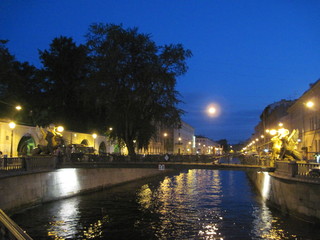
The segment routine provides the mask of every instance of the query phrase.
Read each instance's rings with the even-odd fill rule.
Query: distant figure
[[[1,150],[0,153],[0,158],[3,158],[3,154]]]

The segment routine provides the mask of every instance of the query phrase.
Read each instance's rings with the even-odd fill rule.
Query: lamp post
[[[10,154],[11,159],[13,155],[13,131],[16,126],[17,125],[13,122],[11,122],[10,121],[9,126],[11,130],[11,141]]]
[[[95,139],[97,138],[97,134],[95,133],[93,134],[92,135],[92,136],[94,140],[93,143],[94,141],[94,152],[95,150]]]
[[[311,109],[314,107],[314,102],[310,100],[304,103],[305,107],[303,111],[303,115],[302,120],[303,120],[302,124],[303,130],[303,136],[302,134],[303,140],[303,150],[305,153],[306,161],[308,158],[308,146],[306,144],[306,133],[305,122],[306,112],[306,108]]]
[[[164,153],[168,152],[167,151],[166,143],[166,139],[168,135],[166,132],[163,134],[164,139],[164,143],[162,144],[164,144],[164,148],[162,149],[164,149]]]
[[[182,145],[181,142],[182,138],[180,136],[178,139],[178,154],[182,153],[181,152],[180,145]]]

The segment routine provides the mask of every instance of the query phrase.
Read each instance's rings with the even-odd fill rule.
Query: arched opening
[[[81,144],[87,146],[89,145],[88,142],[89,141],[85,139],[81,141]]]
[[[106,149],[106,145],[103,141],[99,146],[99,155],[103,155],[107,153]]]
[[[36,144],[34,140],[31,136],[32,135],[24,135],[19,142],[17,150],[19,156],[28,156],[32,155],[32,151],[36,146]]]

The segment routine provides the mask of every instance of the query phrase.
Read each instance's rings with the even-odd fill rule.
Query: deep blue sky
[[[47,49],[53,38],[61,36],[71,37],[79,44],[85,41],[84,37],[90,24],[99,22],[121,24],[126,28],[137,27],[141,33],[149,33],[158,45],[174,43],[181,43],[193,52],[193,56],[188,62],[189,72],[178,80],[177,90],[181,93],[184,104],[180,106],[187,112],[182,118],[195,128],[196,134],[201,134],[216,140],[224,138],[233,143],[249,138],[259,120],[259,116],[267,105],[282,99],[294,99],[300,97],[303,92],[309,88],[309,84],[320,78],[320,1],[316,0],[200,0],[62,0],[0,0],[0,39],[9,39],[8,48],[19,61],[28,61],[40,68],[37,51]],[[209,118],[205,113],[206,106],[212,102],[220,103],[222,113],[216,118]]]

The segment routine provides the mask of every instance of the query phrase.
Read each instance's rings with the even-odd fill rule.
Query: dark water
[[[310,224],[282,216],[267,207],[254,191],[244,172],[240,171],[198,170],[189,170],[175,175],[136,182],[107,190],[50,203],[17,214],[11,217],[36,240],[41,239],[183,239],[238,239],[242,240],[249,239],[320,239],[320,229]]]

